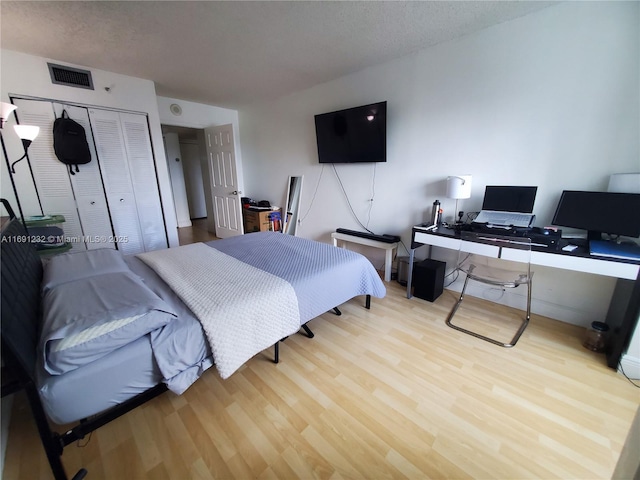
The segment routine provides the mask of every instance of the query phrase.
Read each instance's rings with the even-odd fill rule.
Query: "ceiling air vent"
[[[70,67],[48,63],[48,66],[51,78],[53,84],[89,89],[93,90],[94,88],[90,71],[78,69]]]

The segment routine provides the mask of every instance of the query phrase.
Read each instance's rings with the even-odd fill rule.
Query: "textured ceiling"
[[[232,108],[277,97],[322,83],[362,69],[535,11],[558,2],[500,1],[349,2],[209,1],[4,1],[0,2],[1,27],[0,46],[4,48],[154,81],[158,95]]]

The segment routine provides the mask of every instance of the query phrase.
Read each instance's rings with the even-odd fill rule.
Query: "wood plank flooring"
[[[316,338],[295,335],[282,342],[280,365],[272,364],[273,348],[259,354],[228,379],[223,382],[213,367],[180,397],[168,392],[100,429],[78,446],[67,447],[62,458],[69,475],[82,466],[89,470],[89,479],[230,479],[321,478],[325,479],[392,478],[521,478],[610,479],[640,400],[640,390],[619,374],[606,367],[604,356],[582,348],[583,329],[535,315],[515,348],[500,348],[447,327],[443,321],[457,296],[448,290],[434,303],[415,298],[406,300],[404,288],[392,281],[384,299],[373,299],[371,311],[364,308],[362,297],[341,305],[342,316],[327,313],[309,323]],[[24,398],[16,396],[3,475],[4,480],[52,478]],[[469,308],[463,315],[479,318],[509,316],[514,310],[467,296]]]
[[[205,242],[218,239],[214,234],[208,231],[207,226],[207,221],[206,217],[201,219],[192,219],[192,226],[188,227],[178,228],[178,237],[180,245],[184,245],[199,242]]]

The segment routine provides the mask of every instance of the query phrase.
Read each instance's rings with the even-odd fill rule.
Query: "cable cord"
[[[410,255],[410,251],[409,250],[401,239],[400,242],[400,243],[408,255],[409,253]],[[397,250],[396,252],[396,258],[397,256]]]
[[[359,225],[368,232],[372,234],[376,234],[368,229],[360,220],[357,216],[352,206],[345,189],[343,184],[336,169],[335,164],[331,164],[344,196],[347,202],[349,208],[353,216]]]
[[[322,166],[321,171],[316,184],[315,190],[308,208],[304,215],[299,220],[299,222],[302,222],[308,215],[314,203],[318,190],[320,183],[324,170],[325,164],[322,164]]]
[[[369,203],[368,214],[366,226],[368,227],[370,222],[371,217],[371,213],[375,196],[375,189],[376,169],[377,163],[373,163],[373,172],[371,188],[371,197]]]
[[[640,388],[640,384],[635,383],[633,380],[636,380],[629,377],[628,377],[623,368],[621,362],[619,362],[618,365],[618,367],[621,372],[629,382],[633,385],[638,388]]]
[[[461,271],[457,268],[454,268],[451,272],[445,275],[445,278],[453,275],[454,273],[455,275],[455,277],[447,284],[443,286],[443,288],[447,288],[448,287],[457,281],[459,277],[459,272]]]

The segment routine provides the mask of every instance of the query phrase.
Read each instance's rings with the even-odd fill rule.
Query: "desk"
[[[585,248],[580,248],[573,252],[565,252],[561,250],[549,250],[544,247],[532,247],[530,264],[607,276],[625,280],[624,284],[619,279],[607,317],[607,322],[610,326],[610,345],[607,349],[607,362],[610,367],[616,368],[628,340],[633,333],[640,311],[640,262],[612,259],[597,258],[589,255]],[[423,246],[429,246],[429,258],[431,255],[431,248],[435,246],[454,250],[458,250],[460,245],[460,236],[452,229],[441,227],[435,230],[427,230],[425,226],[413,226],[408,269],[407,290],[407,298],[412,298],[411,288],[412,284],[414,258],[416,249]],[[508,252],[502,257],[517,261],[517,255],[510,256]],[[619,312],[620,319],[610,318],[613,312]],[[621,300],[624,305],[620,306]]]
[[[637,280],[640,269],[640,264],[629,261],[609,259],[603,259],[590,256],[584,249],[579,249],[574,252],[565,252],[561,250],[549,250],[542,247],[532,247],[530,264],[595,274],[630,280]],[[412,230],[412,239],[410,252],[407,291],[407,298],[411,298],[411,285],[413,270],[413,263],[416,249],[422,246],[435,246],[454,250],[458,250],[460,245],[460,237],[451,229],[441,227],[435,230],[427,231],[426,227],[414,226]]]
[[[384,280],[388,283],[391,279],[391,271],[392,267],[393,251],[397,249],[398,242],[388,243],[355,236],[336,232],[331,234],[334,246],[341,246],[345,249],[345,243],[348,242],[359,244],[376,248],[385,249],[385,259]]]

